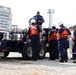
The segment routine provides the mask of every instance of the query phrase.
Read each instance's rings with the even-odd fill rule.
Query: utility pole
[[[54,13],[54,9],[48,9],[49,17],[49,28],[51,28],[52,22],[52,14]]]

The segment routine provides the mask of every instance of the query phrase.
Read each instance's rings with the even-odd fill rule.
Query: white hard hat
[[[31,24],[36,22],[35,19],[32,19],[31,22]]]
[[[57,24],[60,25],[65,24],[61,21]]]
[[[52,27],[56,27],[55,23],[54,25],[53,23]]]

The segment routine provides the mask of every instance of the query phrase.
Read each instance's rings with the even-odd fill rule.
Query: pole
[[[49,28],[51,28],[52,22],[52,14],[49,14]]]
[[[48,9],[49,17],[49,28],[51,28],[52,22],[52,14],[54,13],[54,9]]]

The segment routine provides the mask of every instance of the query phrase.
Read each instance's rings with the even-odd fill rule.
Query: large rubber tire
[[[25,45],[23,49],[22,54],[23,59],[32,59],[32,48],[30,43],[29,43]]]
[[[1,58],[6,58],[9,54],[9,52],[7,50],[5,53],[4,51],[4,56]]]
[[[23,59],[32,59],[32,48],[30,43],[28,43],[23,49],[22,55]],[[46,50],[44,45],[42,44],[41,43],[42,47],[40,51],[38,56],[39,58],[40,59],[44,59],[45,58]]]
[[[42,44],[40,45],[42,45],[41,49],[39,53],[39,59],[44,59],[45,58],[46,50],[45,46]]]

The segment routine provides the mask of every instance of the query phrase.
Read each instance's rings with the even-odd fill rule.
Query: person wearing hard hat
[[[40,11],[37,11],[37,14],[33,17],[36,21],[36,23],[42,30],[42,24],[45,22],[43,17],[44,16],[40,15]]]
[[[49,52],[50,56],[49,60],[54,60],[58,58],[57,54],[58,48],[57,33],[57,31],[55,26],[52,26],[52,30],[50,30],[49,37],[48,36],[49,46]]]
[[[72,28],[74,29],[73,36],[74,38],[73,39],[74,43],[72,51],[72,59],[76,60],[76,25]]]
[[[65,27],[63,22],[59,22],[60,29],[58,31],[58,35],[59,45],[60,57],[60,59],[61,57],[60,62],[67,62],[68,60],[67,50],[68,46],[69,36],[70,38],[71,33],[68,28]]]
[[[31,27],[31,20],[35,18],[30,18],[29,20],[29,24]]]
[[[27,41],[29,36],[30,36],[32,48],[32,59],[33,61],[37,61],[38,57],[39,51],[41,48],[41,43],[40,43],[42,40],[42,31],[38,25],[36,25],[36,23],[35,19],[31,19],[31,25],[28,31],[27,39]],[[39,50],[38,51],[38,49],[39,49]]]

